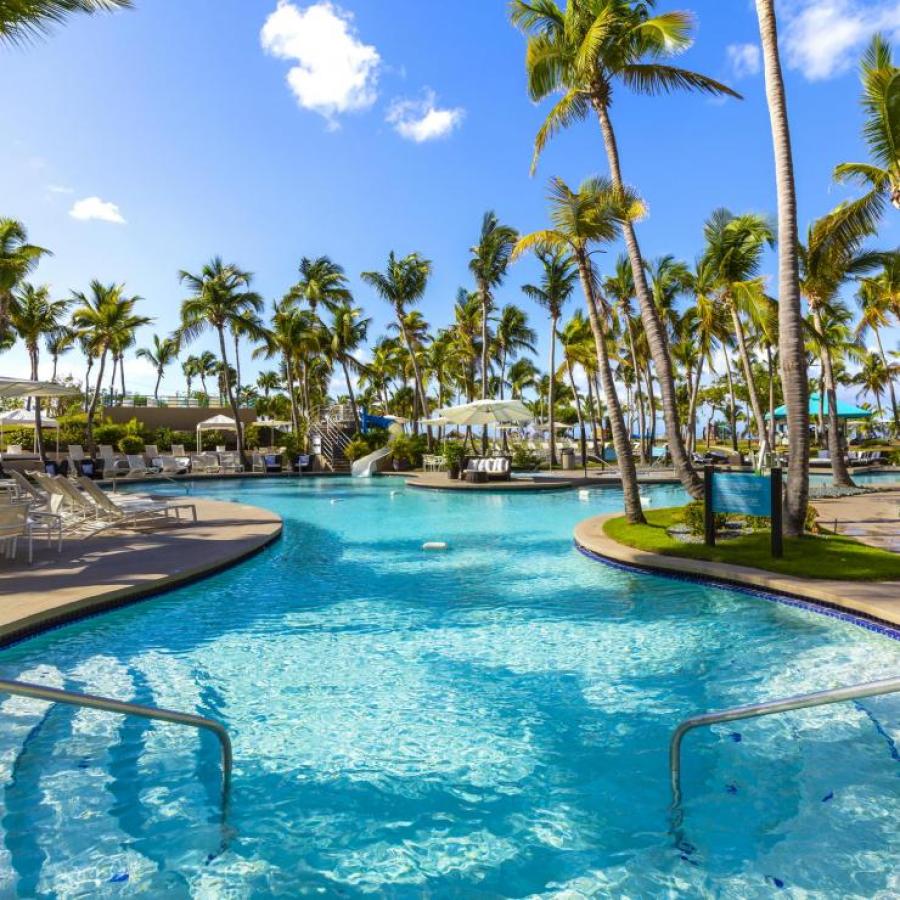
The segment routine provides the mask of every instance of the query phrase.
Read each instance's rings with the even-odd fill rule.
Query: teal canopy
[[[861,419],[870,418],[874,413],[870,410],[863,409],[852,404],[838,400],[837,407],[837,417],[844,419]],[[811,394],[809,398],[809,417],[817,417],[819,413],[820,398],[818,394]],[[787,414],[785,405],[775,408],[774,415],[775,420],[785,419]],[[829,412],[828,398],[826,394],[823,410],[826,416]],[[770,418],[767,413],[766,419]]]

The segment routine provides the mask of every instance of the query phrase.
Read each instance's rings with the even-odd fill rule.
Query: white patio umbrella
[[[37,381],[0,376],[0,399],[28,397],[45,398],[75,396],[81,394],[81,390],[75,387],[49,382]]]
[[[418,425],[423,428],[432,427],[441,427],[451,423],[449,419],[438,416],[426,419],[422,419],[418,421]]]
[[[503,423],[520,424],[532,421],[534,417],[521,400],[504,400],[484,399],[461,405],[437,410],[435,416],[446,419],[450,423],[465,426],[498,424]]]
[[[35,429],[35,446],[37,441],[37,423],[34,409],[30,410],[19,408],[0,413],[0,443],[3,443],[4,428],[30,428]],[[56,451],[59,452],[59,422],[53,418],[41,416],[41,428],[56,428]]]

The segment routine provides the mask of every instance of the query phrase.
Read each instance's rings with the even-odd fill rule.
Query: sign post
[[[704,521],[705,541],[708,546],[715,546],[715,515],[725,513],[757,517],[769,517],[771,525],[771,552],[773,557],[781,557],[783,553],[782,514],[782,472],[780,468],[773,468],[769,476],[738,473],[721,473],[716,475],[712,465],[704,468]]]

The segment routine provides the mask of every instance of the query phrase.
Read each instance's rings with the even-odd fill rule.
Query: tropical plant
[[[808,389],[799,275],[797,208],[790,131],[784,82],[779,50],[775,0],[755,0],[759,24],[767,99],[774,150],[778,213],[778,310],[779,356],[787,416],[788,442],[788,475],[784,498],[783,527],[786,535],[793,537],[802,536],[807,516],[809,484],[809,428]]]
[[[348,303],[336,305],[332,312],[332,322],[326,327],[324,350],[330,359],[341,366],[345,379],[356,428],[360,431],[360,419],[350,374],[351,370],[358,371],[363,367],[353,354],[365,340],[371,319],[363,317],[363,309]]]
[[[612,372],[607,343],[611,311],[599,287],[590,253],[591,245],[611,243],[618,236],[622,222],[643,214],[644,206],[633,192],[616,187],[607,179],[597,177],[588,179],[575,192],[559,177],[550,181],[551,228],[537,231],[519,239],[514,249],[514,256],[533,250],[548,252],[561,251],[571,253],[578,268],[594,340],[601,381],[605,395],[623,485],[625,512],[630,523],[644,522],[631,444]]]
[[[181,303],[181,323],[178,333],[181,343],[190,343],[208,328],[212,328],[218,337],[224,389],[234,417],[237,440],[237,451],[245,464],[243,427],[240,417],[226,349],[226,331],[236,324],[247,328],[249,318],[259,314],[264,306],[261,297],[250,289],[252,275],[233,264],[225,264],[220,257],[215,257],[196,274],[183,270],[179,274],[179,279],[192,293]],[[262,333],[254,336],[261,338]]]
[[[45,347],[51,357],[53,365],[51,377],[51,381],[57,381],[58,360],[75,346],[77,336],[74,330],[68,325],[61,325],[45,332]]]
[[[594,113],[598,117],[613,186],[622,191],[625,187],[618,145],[610,114],[615,86],[650,95],[686,90],[718,96],[739,94],[712,78],[665,62],[691,44],[692,18],[685,12],[669,12],[652,15],[655,0],[567,0],[564,11],[552,0],[513,0],[511,8],[512,23],[527,35],[526,67],[529,94],[535,102],[555,93],[562,93],[535,137],[533,169],[547,142],[558,132]],[[684,449],[675,393],[674,377],[665,331],[653,301],[633,221],[624,221],[622,231],[631,266],[643,324],[661,392],[670,452],[680,482],[693,496],[702,492],[702,485]]]
[[[176,360],[180,350],[178,339],[171,337],[161,338],[154,334],[152,347],[138,349],[136,356],[145,360],[156,369],[157,378],[154,390],[154,398],[159,404],[159,388],[166,368]]]
[[[132,0],[1,0],[0,5],[0,43],[17,44],[47,33],[55,25],[59,24],[74,13],[94,14],[99,12],[132,7]]]
[[[339,304],[351,302],[352,296],[343,267],[324,255],[314,259],[302,257],[299,267],[300,278],[284,300],[286,305],[300,301],[304,301],[315,315],[320,304],[329,312],[334,310]]]
[[[900,375],[900,365],[886,362],[879,353],[869,353],[865,355],[863,363],[859,371],[853,378],[853,382],[860,387],[858,398],[870,396],[874,398],[879,418],[883,416],[882,398],[892,387],[893,380]]]
[[[50,254],[49,250],[29,243],[27,232],[23,224],[12,218],[0,218],[0,342],[7,333],[9,322],[8,309],[15,289],[34,269],[43,257]]]

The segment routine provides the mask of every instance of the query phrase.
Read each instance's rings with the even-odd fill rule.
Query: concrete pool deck
[[[585,519],[576,526],[574,536],[576,544],[589,553],[610,561],[653,572],[675,574],[725,584],[745,585],[821,604],[900,628],[900,556],[898,556],[898,580],[869,582],[806,579],[748,567],[694,559],[665,556],[625,546],[607,536],[603,530],[604,523],[620,516],[621,512]]]
[[[274,513],[254,506],[191,497],[186,499],[196,504],[198,521],[168,525],[151,530],[109,530],[85,539],[65,538],[61,555],[47,546],[46,540],[35,537],[33,566],[28,567],[21,552],[16,560],[0,560],[0,646],[67,621],[158,593],[229,566],[259,551],[282,534],[282,519]]]
[[[399,473],[384,472],[379,475],[395,477],[402,475],[410,487],[422,489],[468,492],[528,492],[569,490],[578,488],[619,487],[622,479],[616,474],[589,473],[586,479],[581,470],[573,471],[558,470],[554,472],[532,476],[520,475],[506,481],[491,481],[479,483],[450,479],[446,472],[427,472],[411,471]],[[643,485],[678,484],[677,478],[665,470],[657,473],[643,473],[638,476],[638,482]]]

